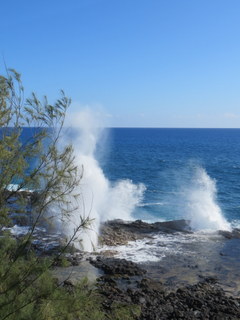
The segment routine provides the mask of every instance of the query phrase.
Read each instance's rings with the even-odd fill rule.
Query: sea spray
[[[77,209],[73,211],[71,215],[62,225],[64,233],[69,239],[81,222],[82,217],[89,217],[91,224],[89,228],[85,230],[80,230],[76,235],[74,241],[74,245],[87,251],[93,250],[97,246],[98,233],[100,222],[110,219],[114,219],[119,218],[127,220],[132,220],[131,214],[136,206],[140,203],[145,189],[143,184],[136,185],[130,180],[124,180],[118,181],[113,184],[108,181],[103,172],[96,158],[96,145],[101,142],[101,138],[103,135],[103,130],[97,118],[88,108],[74,116],[73,128],[65,130],[65,141],[73,143],[76,164],[83,173],[81,183],[78,190],[80,195],[78,203]]]
[[[187,217],[189,217],[191,221],[191,227],[195,230],[231,230],[230,224],[226,220],[224,217],[221,209],[217,202],[217,191],[216,184],[215,180],[210,177],[207,173],[205,169],[199,166],[195,166],[192,172],[192,176],[187,187],[185,187],[183,193],[186,204],[185,209]]]

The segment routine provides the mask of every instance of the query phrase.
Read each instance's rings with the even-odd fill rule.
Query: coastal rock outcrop
[[[161,282],[146,278],[143,276],[126,278],[126,277],[119,278],[119,273],[117,278],[113,275],[108,274],[99,278],[98,283],[98,290],[104,298],[103,307],[107,310],[111,310],[111,305],[115,302],[120,302],[126,304],[139,306],[141,310],[141,314],[135,319],[142,320],[161,320],[174,319],[197,320],[197,319],[206,320],[210,319],[213,320],[235,320],[240,319],[240,299],[227,296],[223,290],[218,285],[215,280],[211,278],[207,278],[195,285],[180,288],[174,292],[168,292]],[[118,261],[118,266],[122,262]],[[105,264],[101,265],[105,268]]]
[[[105,272],[105,274],[112,275],[115,277],[124,276],[133,276],[137,275],[138,276],[143,275],[147,272],[144,270],[135,263],[128,261],[124,259],[110,258],[106,258],[98,256],[96,259],[90,259],[90,263],[94,265],[95,267],[99,268]]]
[[[123,245],[127,244],[130,241],[134,241],[140,239],[147,238],[151,238],[152,234],[159,232],[169,233],[182,232],[186,233],[190,233],[191,231],[188,220],[176,220],[163,222],[147,223],[141,220],[131,221],[124,221],[120,219],[108,221],[101,225],[100,232],[100,240],[101,244],[110,246]]]
[[[224,237],[228,239],[240,239],[240,229],[236,228],[231,231],[221,230],[218,233]]]
[[[159,273],[159,280],[155,278],[151,278],[147,265],[140,265],[124,259],[108,258],[100,256],[90,262],[95,266],[101,269],[105,274],[98,279],[98,290],[104,298],[103,307],[107,310],[111,310],[111,306],[114,302],[118,302],[130,305],[138,305],[141,309],[141,315],[135,318],[139,320],[165,320],[169,319],[173,320],[178,319],[193,320],[197,319],[206,320],[235,320],[240,319],[240,299],[238,294],[232,296],[223,289],[222,284],[218,284],[217,276],[205,276],[195,263],[193,268],[199,276],[200,282],[193,284],[173,287],[169,287]],[[178,233],[192,233],[189,221],[183,220],[170,221],[166,222],[146,223],[140,220],[129,222],[119,220],[105,222],[101,228],[101,239],[103,244],[113,246],[125,244],[129,241],[146,238],[151,239],[157,233],[173,234]],[[240,230],[235,228],[232,232],[224,231],[219,231],[218,234],[222,236],[216,240],[216,244],[230,243],[228,239],[240,239]],[[183,256],[181,262],[185,261]],[[143,268],[148,269],[147,273]],[[171,262],[174,264],[177,260]]]

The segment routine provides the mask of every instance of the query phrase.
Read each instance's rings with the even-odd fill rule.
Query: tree
[[[81,319],[89,319],[89,315],[94,319],[102,319],[102,313],[95,307],[98,306],[96,295],[86,289],[86,285],[76,287],[74,291],[70,293],[57,284],[50,273],[51,268],[71,242],[78,231],[88,226],[91,220],[83,217],[66,244],[55,257],[47,258],[36,256],[32,246],[32,239],[35,228],[44,220],[51,220],[48,208],[53,205],[58,207],[58,213],[60,217],[65,219],[71,215],[71,211],[76,209],[78,195],[75,191],[81,180],[82,174],[74,162],[73,147],[69,145],[59,147],[66,111],[70,104],[70,100],[61,91],[61,96],[53,105],[48,103],[47,96],[41,102],[33,92],[30,99],[24,99],[24,91],[21,80],[20,74],[13,70],[8,70],[6,76],[0,76],[0,215],[0,228],[1,233],[0,242],[0,319],[71,319],[81,315]],[[28,218],[29,230],[25,237],[14,239],[5,228],[11,224],[13,212],[18,215],[23,214]],[[31,135],[23,139],[23,126],[31,127]]]
[[[71,102],[62,91],[60,97],[53,105],[48,103],[47,97],[44,97],[42,103],[33,92],[30,99],[24,99],[24,92],[20,75],[14,70],[8,70],[6,76],[0,75],[0,320],[48,320],[52,319],[67,320],[135,319],[136,306],[124,305],[116,302],[110,312],[103,312],[101,296],[96,289],[90,288],[86,279],[73,287],[64,286],[64,282],[60,283],[54,279],[51,273],[52,268],[82,229],[88,228],[91,223],[90,219],[82,213],[79,223],[65,244],[55,256],[45,257],[37,255],[32,244],[33,234],[37,227],[45,221],[51,224],[52,217],[49,208],[57,207],[58,218],[65,222],[78,207],[79,195],[77,191],[83,174],[83,167],[81,170],[75,165],[73,149],[71,145],[62,145],[61,136],[66,112]],[[12,225],[14,217],[15,213],[17,217],[23,214],[29,225],[28,233],[23,237],[19,238],[12,237],[6,227]],[[31,133],[24,137],[24,126],[31,127]]]

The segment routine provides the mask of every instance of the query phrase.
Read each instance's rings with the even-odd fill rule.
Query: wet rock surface
[[[240,239],[240,229],[236,228],[231,231],[228,231],[220,230],[218,233],[227,239]]]
[[[191,320],[196,319],[206,319],[219,320],[224,319],[235,320],[240,319],[240,309],[239,286],[235,281],[237,275],[236,271],[239,263],[238,253],[239,249],[240,229],[235,229],[231,231],[218,231],[219,237],[213,237],[210,242],[204,241],[186,242],[182,247],[195,253],[189,256],[182,253],[167,256],[161,262],[138,264],[123,259],[107,258],[102,255],[95,260],[91,262],[94,266],[101,269],[106,274],[98,279],[98,289],[104,297],[103,305],[106,310],[111,309],[111,305],[115,302],[138,305],[141,309],[141,315],[135,319],[144,320],[181,319]],[[114,220],[103,224],[101,230],[101,237],[102,243],[111,246],[123,245],[130,241],[147,238],[146,243],[152,242],[155,234],[166,234],[170,235],[181,234],[192,235],[188,220],[181,220],[148,224],[140,220],[129,222]]]
[[[107,312],[111,312],[112,307],[117,303],[132,306],[134,305],[140,308],[140,315],[136,315],[134,319],[143,320],[150,320],[181,319],[190,320],[199,319],[203,320],[207,319],[216,320],[235,320],[240,319],[240,298],[227,295],[225,291],[218,285],[216,277],[201,277],[201,281],[194,285],[189,285],[174,289],[167,286],[161,281],[161,275],[159,280],[150,279],[147,271],[137,264],[124,259],[108,258],[101,256],[89,256],[86,261],[80,261],[78,266],[67,268],[59,268],[55,269],[55,275],[60,280],[67,279],[67,284],[74,286],[82,276],[89,276],[89,272],[94,275],[93,280],[97,281],[97,289],[103,299],[102,306]]]
[[[154,263],[139,264],[123,259],[113,258],[115,248],[101,252],[99,256],[73,249],[69,252],[65,252],[64,257],[69,267],[55,267],[54,272],[59,281],[66,279],[66,284],[73,286],[78,282],[81,277],[87,276],[95,281],[98,276],[97,284],[98,290],[103,297],[103,307],[107,310],[111,310],[111,306],[115,301],[130,305],[138,305],[141,309],[141,315],[135,318],[141,320],[176,319],[210,319],[217,320],[226,319],[233,320],[240,319],[240,285],[235,283],[239,275],[240,260],[239,249],[240,230],[235,228],[232,232],[220,231],[218,240],[213,240],[211,247],[208,242],[191,241],[184,244],[184,249],[190,249],[195,253],[191,256],[183,255],[184,251],[174,255],[170,255],[162,260]],[[110,246],[124,245],[131,241],[147,238],[146,245],[152,245],[154,235],[159,233],[166,234],[170,237],[181,234],[191,237],[192,233],[189,227],[189,221],[181,220],[148,224],[140,220],[129,222],[115,220],[104,223],[101,228],[101,243]],[[58,237],[48,238],[43,230],[37,230],[36,238],[32,245],[39,254],[53,255],[59,252],[61,248]],[[222,283],[217,281],[225,278],[227,284],[235,290],[236,294],[223,289]],[[160,238],[158,246],[165,246]],[[178,281],[181,274],[182,282]],[[61,258],[58,266],[62,264]],[[194,284],[188,285],[189,281]],[[218,280],[215,279],[218,273]],[[235,268],[233,273],[233,263]]]
[[[131,230],[131,228],[129,228],[129,224],[125,222],[122,220],[112,220],[114,221],[109,221],[101,225],[100,232],[100,243],[103,245],[111,246],[124,245],[128,243],[130,241],[135,241],[135,240],[144,238],[145,235],[138,233],[140,232],[135,232],[135,230]]]
[[[94,265],[108,272],[98,279],[98,289],[104,298],[103,306],[106,310],[110,310],[112,303],[119,302],[131,305],[138,305],[141,309],[141,315],[135,318],[141,320],[186,319],[186,320],[201,319],[203,320],[208,319],[219,320],[224,319],[235,320],[240,319],[240,299],[227,296],[223,290],[219,287],[214,278],[207,278],[195,285],[180,288],[175,291],[169,292],[160,281],[155,281],[146,277],[143,272],[137,273],[138,277],[131,275],[135,272],[129,271],[129,268],[133,270],[138,270],[138,266],[136,266],[132,263],[130,267],[126,266],[126,261],[119,259],[115,261],[111,259],[107,261],[103,260],[99,257]],[[113,273],[117,269],[111,266],[116,262],[117,268],[123,270],[123,275],[120,279],[121,272]]]
[[[114,220],[108,221],[101,225],[100,232],[100,240],[101,244],[110,246],[123,245],[127,244],[130,241],[134,241],[140,239],[146,238],[150,238],[155,233],[161,232],[168,233],[182,232],[187,233],[191,232],[189,225],[189,221],[185,220],[178,220],[162,222],[148,223],[138,220],[130,222],[118,219]]]
[[[105,272],[105,274],[112,275],[116,277],[121,276],[131,276],[138,275],[138,276],[142,275],[146,273],[146,271],[144,270],[135,263],[125,260],[126,259],[106,258],[98,256],[96,259],[89,259],[91,264]]]

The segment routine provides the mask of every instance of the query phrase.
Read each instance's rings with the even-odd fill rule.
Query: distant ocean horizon
[[[78,132],[74,130],[64,132],[65,139],[73,143],[77,164],[84,167],[84,172],[80,190],[84,204],[85,213],[90,213],[94,222],[90,234],[84,238],[83,244],[86,251],[91,251],[93,241],[96,248],[102,250],[113,250],[118,257],[149,265],[148,271],[158,278],[164,267],[166,278],[170,281],[177,270],[175,264],[180,268],[176,279],[189,272],[195,270],[193,278],[197,280],[199,274],[217,275],[222,282],[233,287],[239,277],[240,258],[239,249],[239,239],[226,240],[217,231],[222,230],[228,230],[240,227],[240,129],[140,128],[113,128],[100,131],[95,128],[88,128],[88,124]],[[150,222],[184,219],[189,221],[192,233],[156,233],[151,239],[147,238],[130,243],[124,246],[106,247],[97,247],[97,234],[100,223],[112,219],[134,220],[139,219]],[[62,233],[61,225],[55,234],[51,234],[51,230],[43,228],[36,230],[36,244],[45,247],[53,247],[57,245]],[[15,226],[10,230],[14,234],[25,234],[28,230],[27,226]],[[75,227],[82,212],[78,210],[71,217]],[[24,128],[22,139],[28,138],[33,132],[32,128]],[[198,265],[198,269],[189,269],[189,265]],[[80,238],[73,243],[78,247]],[[72,233],[70,229],[69,237]]]
[[[133,242],[125,246],[105,248],[118,251],[117,257],[127,259],[144,264],[150,274],[157,279],[164,279],[175,286],[181,280],[184,284],[187,278],[190,284],[193,279],[198,280],[199,274],[217,277],[221,284],[233,292],[238,292],[240,257],[239,239],[225,240],[219,235],[218,230],[229,230],[240,227],[240,129],[175,128],[114,128],[108,130],[108,139],[104,150],[96,153],[105,176],[114,184],[118,181],[129,181],[128,195],[135,194],[136,203],[131,214],[131,219],[139,219],[150,222],[184,219],[189,221],[193,233],[155,234],[151,240],[145,239]],[[126,206],[130,201],[126,194],[121,195],[121,188],[118,195]],[[123,215],[117,217],[124,219]],[[101,138],[99,148],[101,150]]]
[[[220,130],[240,130],[240,126],[239,128],[237,127],[162,127],[164,126],[159,127],[137,126],[126,126],[128,127],[120,126],[107,126],[106,129],[190,129],[203,130],[207,129]]]
[[[121,187],[116,190],[114,197],[119,198],[122,212],[126,208],[126,217],[134,219],[142,219],[148,221],[159,221],[175,219],[194,219],[199,222],[199,227],[207,228],[207,220],[212,220],[217,223],[215,215],[223,217],[228,222],[234,226],[240,226],[240,129],[234,128],[151,128],[119,127],[117,128],[107,128],[99,134],[89,132],[83,134],[84,138],[73,138],[74,147],[79,156],[78,160],[81,167],[81,157],[85,156],[83,149],[93,148],[88,156],[97,160],[97,166],[102,170],[105,177],[112,185],[121,183]],[[33,134],[34,127],[23,128],[22,138],[23,142]],[[96,145],[91,146],[93,134]],[[112,216],[118,219],[117,213]],[[112,193],[106,196],[112,198]],[[97,193],[98,187],[94,186]]]
[[[133,217],[151,220],[161,220],[181,218],[188,218],[198,213],[191,212],[191,207],[201,211],[201,200],[204,210],[210,210],[208,214],[211,215],[211,208],[206,207],[215,203],[229,222],[238,224],[240,220],[240,129],[236,128],[124,128],[117,128],[108,128],[109,136],[107,151],[104,156],[100,158],[100,164],[105,174],[110,181],[116,181],[120,179],[129,179],[137,184],[142,183],[146,187],[140,206],[135,209]],[[199,190],[199,198],[196,203],[190,202],[191,194],[191,187],[196,197]],[[211,198],[212,202],[203,203]],[[206,191],[203,197],[202,190]]]

